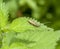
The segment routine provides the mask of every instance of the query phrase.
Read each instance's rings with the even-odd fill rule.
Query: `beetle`
[[[28,22],[34,26],[39,27],[40,25],[40,23],[33,19],[29,19]]]

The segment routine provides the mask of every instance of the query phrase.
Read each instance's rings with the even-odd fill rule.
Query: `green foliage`
[[[60,11],[59,6],[60,8],[59,3],[57,0],[0,0],[0,49],[60,49],[60,30],[54,30],[60,28],[60,26],[59,28],[60,24],[59,21],[60,23],[59,16],[60,16],[59,12],[60,14],[59,9]],[[44,25],[45,21],[46,22],[51,22],[51,24],[48,24]],[[38,25],[37,23],[41,24],[40,25],[41,26],[35,26],[36,23]],[[55,29],[49,28],[51,27],[52,27]],[[55,19],[58,18],[58,20]],[[29,22],[30,19],[31,22]],[[50,7],[53,6],[55,7]],[[25,17],[20,17],[23,16]],[[40,22],[37,21],[39,20]],[[44,23],[40,23],[43,22],[44,22]],[[50,27],[48,27],[49,25]]]
[[[4,4],[6,3],[0,3],[0,27],[3,28],[7,25],[8,19],[8,9],[6,5]]]
[[[16,32],[25,32],[26,30],[34,30],[36,27],[32,25],[28,21],[30,18],[25,18],[25,17],[22,17],[22,18],[17,18],[17,19],[13,20],[13,22],[10,24],[10,27],[9,27],[12,30],[16,31]],[[23,21],[23,22],[22,21]],[[21,23],[22,22],[22,23]],[[17,29],[18,28],[18,29]],[[28,28],[29,28],[29,29]]]
[[[60,36],[60,31],[54,31],[53,29],[49,28],[46,26],[40,23],[40,27],[36,27],[32,25],[28,22],[29,18],[21,17],[23,18],[18,18],[13,21],[12,24],[8,25],[12,28],[7,29],[11,31],[6,32],[4,37],[3,35],[3,39],[2,42],[3,40],[2,49],[3,49],[7,48],[4,46],[8,46],[8,49],[9,49],[9,48],[11,49],[14,48],[12,49],[16,48],[21,49],[19,48],[24,49],[28,49],[26,48],[30,49],[55,49],[56,44],[57,46],[57,41],[59,40]],[[22,43],[23,44],[21,48],[20,44],[18,44],[18,43]],[[21,22],[21,20],[25,20],[24,21]],[[22,22],[25,24],[23,26]],[[10,32],[13,31],[15,32]],[[20,24],[19,25],[19,23],[20,23]],[[27,26],[26,27],[26,25],[27,25]],[[49,38],[48,39],[48,37],[49,37]],[[24,45],[25,45],[25,46],[24,47]],[[12,48],[10,48],[10,47],[11,47]],[[40,48],[38,48],[38,47],[39,47]],[[16,42],[17,42],[17,43],[16,43]]]
[[[9,13],[13,19],[14,17],[15,19],[17,11],[18,7],[16,1],[17,0],[13,0],[9,1],[5,4],[7,5],[9,10]]]

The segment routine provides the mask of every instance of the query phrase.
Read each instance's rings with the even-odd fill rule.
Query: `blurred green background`
[[[43,23],[48,26],[55,29],[55,30],[59,30],[60,28],[60,0],[3,0],[5,3],[6,1],[6,3],[9,7],[11,17],[10,18],[14,19],[14,18],[23,16],[35,18],[36,19],[42,23]]]

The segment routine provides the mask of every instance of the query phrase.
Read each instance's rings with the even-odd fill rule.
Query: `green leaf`
[[[55,49],[56,44],[57,46],[57,41],[59,40],[60,36],[60,32],[50,31],[46,30],[48,31],[44,30],[44,31],[39,30],[36,30],[32,31],[28,31],[24,33],[17,34],[16,38],[24,40],[30,41],[32,42],[27,44],[29,48],[30,47],[32,49]],[[25,41],[25,43],[26,43],[26,42]]]
[[[13,43],[9,46],[5,46],[0,49],[28,49],[28,47],[22,43],[20,43],[16,42],[18,43]]]
[[[22,18],[17,18],[17,19],[13,20],[13,22],[11,23],[9,29],[15,31],[15,32],[25,32],[26,30],[32,30],[38,27],[36,27],[32,25],[28,22],[29,18],[22,17]],[[39,28],[39,27],[38,28]],[[18,29],[17,29],[18,28]]]
[[[21,43],[17,43],[19,42],[15,43],[12,43],[9,49],[28,49],[27,46]]]
[[[2,33],[0,28],[0,49],[2,45]]]
[[[49,28],[46,26],[40,23],[40,26],[38,27],[34,26],[27,21],[31,19],[29,18],[21,17],[23,18],[18,18],[16,19],[10,24],[9,29],[16,32],[20,32],[16,34],[17,35],[13,37],[15,37],[13,42],[12,40],[11,42],[13,43],[14,41],[19,42],[23,43],[24,44],[28,47],[30,48],[28,49],[55,49],[56,44],[57,46],[57,41],[59,40],[60,36],[60,31],[55,31],[51,28]],[[17,39],[18,39],[18,40],[17,41]],[[13,47],[14,47],[14,46],[13,45]]]
[[[6,3],[0,3],[0,27],[3,28],[7,25],[8,19],[8,9],[6,5],[4,4]]]
[[[7,46],[9,46],[11,42],[11,41],[15,36],[15,32],[11,31],[9,31],[5,33],[4,34],[2,41],[2,47]]]
[[[30,23],[28,23],[28,21],[29,19],[28,18],[19,18],[14,20],[10,26],[10,29],[11,29],[17,32],[21,32],[21,33],[18,33],[16,37],[18,39],[24,40],[26,45],[27,44],[28,47],[30,47],[31,49],[55,49],[55,47],[58,44],[56,43],[59,39],[60,38],[60,31],[55,31],[52,29],[47,27],[48,27],[42,24],[40,24],[40,26],[39,27],[36,27],[32,25]],[[28,42],[29,40],[31,43]],[[27,41],[28,43],[26,43]],[[17,29],[17,28],[19,28]],[[22,33],[22,32],[24,32]]]

